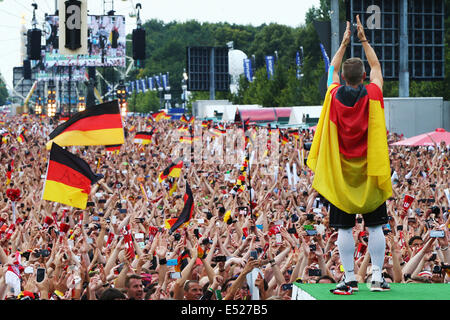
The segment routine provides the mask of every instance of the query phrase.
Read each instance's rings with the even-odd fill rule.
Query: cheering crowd
[[[228,144],[229,136],[243,134],[242,124],[228,124],[220,126],[210,122],[195,121],[198,131],[188,143],[173,138],[178,134],[182,135],[195,125],[171,120],[154,121],[146,117],[128,117],[125,121],[125,143],[116,151],[107,150],[104,146],[70,147],[66,149],[83,157],[93,171],[103,176],[92,188],[85,210],[42,199],[49,157],[46,147],[49,133],[58,125],[52,120],[35,116],[3,117],[1,129],[0,170],[4,176],[0,191],[0,299],[104,300],[121,299],[154,300],[168,299],[183,300],[242,300],[291,299],[293,284],[298,283],[339,283],[344,275],[336,244],[337,232],[328,226],[328,202],[311,188],[313,175],[305,163],[314,131],[270,128],[249,125],[249,134],[232,148]],[[431,147],[390,147],[393,195],[387,202],[390,219],[384,230],[387,242],[383,276],[390,283],[450,283],[449,227],[450,213],[449,146],[439,143]],[[367,230],[358,214],[353,234],[357,242],[355,250],[355,272],[359,283],[370,282],[371,270],[370,256],[367,250]],[[269,140],[261,154],[274,156],[275,161],[258,161],[257,156],[246,157],[245,146],[257,143],[256,135],[263,132]],[[188,186],[192,191],[193,199],[192,214],[174,231],[170,222],[176,220],[185,207]],[[179,176],[160,180],[161,173],[179,157],[184,159]],[[152,132],[150,144],[135,142],[136,132]],[[396,133],[388,133],[388,144],[403,138]],[[232,154],[234,161],[222,161]],[[278,139],[277,150],[273,148],[274,139]],[[201,143],[201,150],[195,148],[196,143]],[[406,198],[414,201],[405,205]]]

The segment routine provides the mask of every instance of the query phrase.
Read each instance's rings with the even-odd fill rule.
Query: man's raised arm
[[[343,37],[343,39],[339,48],[335,54],[330,64],[329,73],[328,71],[329,76],[327,86],[329,86],[334,82],[340,83],[339,72],[343,58],[344,54],[345,54],[346,48],[350,42],[351,32],[350,27],[350,23],[351,22],[347,21],[347,27]],[[330,80],[330,76],[332,77]]]
[[[374,83],[379,86],[380,89],[383,90],[383,79],[381,65],[374,50],[370,45],[365,35],[363,27],[360,20],[359,15],[356,16],[357,22],[357,34],[360,41],[364,49],[369,65],[371,69],[370,76],[370,82]]]

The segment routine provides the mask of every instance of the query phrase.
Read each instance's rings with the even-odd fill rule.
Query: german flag
[[[284,145],[288,143],[289,142],[289,138],[286,134],[282,133],[281,134],[281,141],[282,145]]]
[[[171,119],[171,115],[164,113],[162,119],[169,120]]]
[[[194,208],[194,198],[190,187],[188,183],[186,181],[186,192],[184,196],[184,207],[182,211],[176,221],[171,227],[169,231],[169,235],[176,231],[179,227],[188,223],[192,216]]]
[[[173,194],[177,188],[177,181],[176,181],[172,178],[170,182],[169,180],[169,196],[172,196]]]
[[[329,86],[307,161],[307,166],[315,173],[312,187],[336,207],[349,214],[363,214],[374,211],[392,195],[390,164],[385,123],[383,95],[379,87],[375,84],[371,83],[361,88],[358,98],[352,107],[348,107],[342,100],[345,88],[336,82]]]
[[[191,138],[193,137],[181,136],[179,140],[179,141],[183,143],[192,144],[193,139]]]
[[[57,127],[49,136],[50,140],[47,144],[47,149],[50,150],[52,142],[54,142],[61,146],[79,146],[124,144],[124,133],[118,101],[114,100],[101,104],[78,113],[62,124]]]
[[[217,126],[213,128],[213,134],[215,134],[217,136],[223,136],[221,135],[226,134],[226,130],[218,127]]]
[[[7,186],[9,185],[11,181],[12,173],[14,170],[14,158],[9,165],[8,163],[8,167],[6,175],[7,176],[7,180],[6,184]]]
[[[245,189],[245,182],[247,175],[247,171],[249,162],[249,158],[247,154],[242,165],[240,169],[240,176],[239,176],[235,185],[231,191],[230,193],[233,194],[235,194],[239,192],[243,192]]]
[[[188,132],[188,126],[183,125],[177,128],[178,132]]]
[[[299,139],[300,134],[299,133],[298,129],[292,129],[294,130],[290,130],[289,129],[288,134],[292,136],[296,139]]]
[[[158,180],[160,183],[162,182],[169,177],[173,177],[177,178],[180,176],[182,167],[183,167],[183,162],[181,158],[179,158],[173,162],[165,169],[160,174]]]
[[[189,120],[189,124],[193,124],[195,120],[195,117],[193,116],[191,116]]]
[[[152,118],[156,121],[158,122],[159,121],[163,119],[165,115],[165,112],[163,111],[159,111],[161,112],[154,113],[152,114]]]
[[[190,257],[189,252],[186,248],[177,259],[177,265],[173,267],[176,272],[181,272],[188,264],[188,258]]]
[[[20,135],[17,137],[17,141],[22,144],[22,143],[27,142],[27,140],[25,136],[25,131],[22,131]]]
[[[2,134],[2,142],[3,144],[7,144],[10,139],[10,135],[12,135],[8,132],[6,132]]]
[[[121,144],[118,144],[114,145],[109,145],[105,146],[106,151],[111,153],[115,152],[117,153],[119,152],[122,145]]]
[[[134,138],[134,143],[145,145],[150,144],[152,141],[152,133],[150,132],[146,132],[140,131],[142,132],[137,132]]]
[[[189,123],[185,115],[184,114],[180,117],[180,121],[187,124],[188,123]]]
[[[70,153],[55,143],[53,143],[51,148],[43,194],[43,199],[68,205],[82,209],[86,208],[87,202],[91,189],[91,185],[99,180],[101,176],[96,175],[85,161]]]

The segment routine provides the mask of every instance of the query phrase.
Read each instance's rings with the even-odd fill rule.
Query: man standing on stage
[[[340,85],[339,72],[343,57],[351,38],[350,21],[347,26],[341,45],[330,64],[328,89],[320,118],[308,158],[307,164],[315,173],[312,187],[330,202],[330,226],[338,229],[338,248],[345,275],[344,281],[337,286],[336,290],[348,290],[350,286],[352,291],[359,290],[354,272],[354,255],[355,245],[352,232],[356,214],[362,214],[365,226],[369,229],[368,249],[370,254],[373,269],[371,291],[385,291],[391,289],[382,276],[385,251],[385,239],[382,226],[388,222],[387,210],[385,202],[392,194],[390,175],[390,165],[384,114],[382,69],[375,52],[366,38],[362,24],[357,15],[357,35],[362,45],[370,67],[370,84],[363,85],[366,75],[363,61],[359,58],[349,58],[342,64],[342,76],[346,85]]]

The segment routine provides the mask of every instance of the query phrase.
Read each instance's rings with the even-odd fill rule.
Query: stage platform
[[[330,292],[330,290],[335,288],[337,284],[304,284],[294,283],[292,295],[292,300],[450,300],[450,284],[445,284],[401,283],[390,283],[391,289],[390,291],[382,292],[370,292],[370,284],[360,283],[358,287],[359,291],[349,295],[337,295]]]

